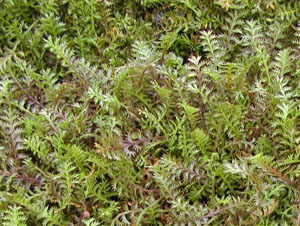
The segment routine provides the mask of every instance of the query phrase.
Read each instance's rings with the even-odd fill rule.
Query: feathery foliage
[[[0,224],[9,226],[36,225],[85,225],[89,226],[110,225],[300,225],[300,54],[300,1],[271,0],[265,1],[251,0],[127,0],[62,0],[0,0]]]

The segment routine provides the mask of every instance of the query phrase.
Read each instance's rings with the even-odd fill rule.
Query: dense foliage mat
[[[300,1],[283,0],[39,0],[0,0],[0,127],[0,224],[5,226],[40,225],[236,225],[300,225],[300,88],[299,84],[300,72]]]

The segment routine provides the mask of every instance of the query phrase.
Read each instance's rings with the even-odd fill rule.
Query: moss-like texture
[[[0,0],[0,224],[5,226],[42,225],[72,226],[77,225],[257,225],[263,226],[300,225],[300,104],[300,41],[300,27],[297,22],[300,16],[300,1],[271,0],[265,1],[251,0],[21,0]]]

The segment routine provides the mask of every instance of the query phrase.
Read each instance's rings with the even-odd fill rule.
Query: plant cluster
[[[0,224],[7,226],[38,225],[86,225],[91,226],[104,225],[300,225],[300,22],[300,1],[272,0],[90,0],[0,0]]]

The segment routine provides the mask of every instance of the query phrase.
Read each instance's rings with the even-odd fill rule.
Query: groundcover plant
[[[0,216],[0,225],[8,226],[39,225],[89,225],[259,225],[263,226],[300,225],[300,20],[300,1],[285,0],[56,0],[0,0]]]

